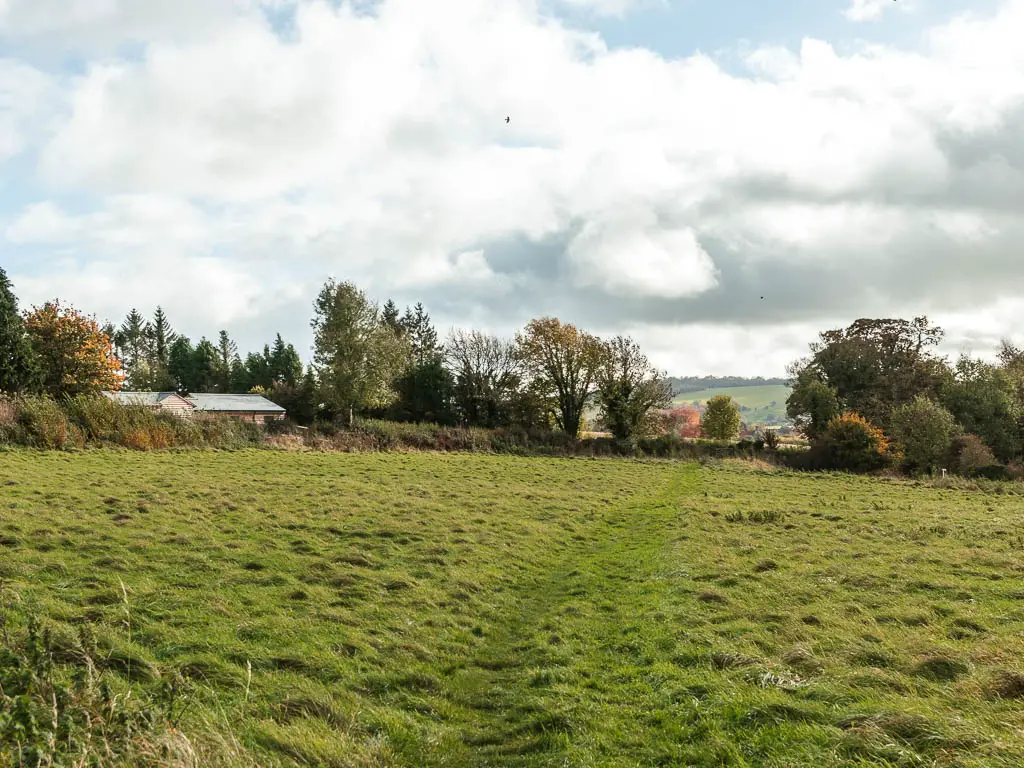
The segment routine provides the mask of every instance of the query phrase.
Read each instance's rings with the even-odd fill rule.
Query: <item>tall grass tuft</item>
[[[118,682],[110,672],[101,672],[100,652],[88,627],[80,630],[77,637],[60,636],[33,614],[24,628],[10,628],[4,605],[0,605],[0,623],[5,628],[0,639],[0,765],[25,766],[94,766],[98,768],[129,766],[197,768],[199,762],[191,742],[164,717],[166,709],[157,696],[140,689],[135,696],[118,693]]]

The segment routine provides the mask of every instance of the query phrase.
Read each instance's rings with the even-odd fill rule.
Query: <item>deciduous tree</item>
[[[514,343],[476,330],[466,331],[459,330],[451,332],[444,346],[446,363],[455,381],[454,397],[457,412],[462,422],[468,425],[491,428],[509,426],[513,420],[514,403],[522,381],[522,368]]]
[[[672,388],[666,376],[653,367],[636,342],[629,338],[619,336],[603,344],[602,357],[596,372],[596,380],[603,421],[616,439],[627,440],[643,436],[651,432],[654,425],[653,414],[659,409],[667,409],[672,403]]]
[[[729,440],[735,438],[738,434],[740,426],[740,418],[738,405],[734,399],[726,395],[717,395],[707,400],[701,423],[702,432],[707,437],[718,440]]]
[[[811,439],[819,437],[825,430],[830,421],[841,413],[841,408],[836,390],[824,382],[814,368],[809,366],[801,368],[794,366],[794,384],[786,405],[787,414],[794,422],[795,426]]]
[[[945,361],[935,357],[929,351],[942,340],[943,330],[929,324],[928,318],[922,316],[910,321],[899,319],[859,319],[845,329],[826,331],[820,334],[820,341],[811,345],[811,357],[799,364],[794,389],[787,407],[791,416],[809,417],[798,405],[807,397],[799,390],[815,381],[821,382],[835,391],[840,407],[856,411],[873,423],[886,427],[892,410],[920,394],[935,397],[951,374]]]
[[[351,282],[336,283],[333,279],[325,284],[315,302],[315,314],[311,324],[314,330],[315,348],[314,365],[325,397],[336,412],[347,413],[350,420],[355,411],[388,407],[396,399],[393,384],[408,362],[408,344],[382,322],[379,308]]]
[[[833,419],[827,426],[825,431],[815,443],[815,449],[821,453],[827,468],[859,472],[876,470],[883,467],[893,458],[888,440],[882,430],[860,415],[847,411]]]
[[[295,385],[281,380],[276,382],[266,395],[271,401],[286,409],[288,418],[301,425],[312,425],[317,415],[317,383],[311,367]]]
[[[902,451],[905,465],[911,470],[931,472],[938,468],[949,455],[952,439],[962,431],[952,414],[944,407],[919,394],[913,401],[903,404],[894,410],[891,417],[890,434],[898,443]]]
[[[110,339],[102,330],[94,318],[86,316],[72,307],[64,307],[56,300],[31,310],[25,317],[25,326],[33,349],[37,355],[43,389],[54,398],[104,390],[119,390],[123,384],[123,376]]]
[[[530,321],[517,338],[518,352],[532,381],[551,398],[553,414],[558,428],[574,439],[578,437],[584,411],[594,392],[593,383],[603,355],[601,342],[595,337],[555,318],[546,317]]]
[[[1022,442],[1020,424],[1022,409],[1021,403],[1017,400],[1011,372],[963,355],[954,367],[952,380],[941,391],[941,401],[966,431],[978,436],[1004,462],[1011,460],[1020,452]]]

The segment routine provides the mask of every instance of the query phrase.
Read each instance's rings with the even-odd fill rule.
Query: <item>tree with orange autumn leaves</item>
[[[73,396],[81,393],[120,389],[124,379],[120,364],[115,355],[111,339],[103,332],[93,317],[88,317],[72,307],[62,306],[59,301],[51,301],[26,313],[25,326],[38,361],[43,391],[54,397]]]
[[[546,317],[530,321],[522,333],[517,334],[518,354],[534,384],[542,390],[545,397],[551,404],[551,410],[558,427],[574,439],[578,437],[585,408],[591,398],[598,369],[604,358],[604,350],[599,339],[568,323],[563,323],[556,318]]]

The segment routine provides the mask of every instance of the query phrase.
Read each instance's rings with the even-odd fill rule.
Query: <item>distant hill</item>
[[[704,377],[670,377],[669,380],[672,385],[674,394],[678,395],[690,392],[697,392],[710,389],[747,387],[752,386],[759,387],[769,385],[786,385],[788,380],[783,378],[769,378],[757,377],[753,378],[741,377],[718,377],[706,376]]]
[[[676,405],[687,405],[695,403],[704,403],[712,397],[723,394],[732,397],[739,406],[742,421],[750,425],[760,424],[781,425],[791,423],[786,415],[786,401],[791,389],[784,383],[772,383],[727,387],[722,386],[678,393],[673,400]]]

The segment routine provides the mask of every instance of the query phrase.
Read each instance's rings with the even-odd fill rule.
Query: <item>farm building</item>
[[[259,395],[251,394],[234,394],[194,393],[184,396],[171,392],[103,392],[106,397],[125,405],[141,405],[157,410],[164,410],[183,417],[190,418],[197,416],[225,415],[259,423],[282,419],[287,415],[285,409]]]
[[[179,416],[190,417],[194,409],[193,404],[175,392],[155,392],[122,391],[118,392],[102,392],[105,396],[123,405],[139,405],[148,407],[155,410],[167,411]]]
[[[226,415],[260,423],[282,419],[287,415],[285,409],[259,395],[253,394],[230,394],[192,393],[185,398],[194,405],[197,414]]]

